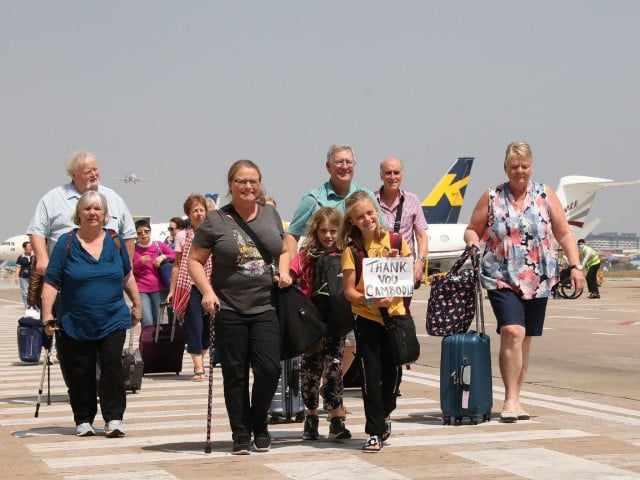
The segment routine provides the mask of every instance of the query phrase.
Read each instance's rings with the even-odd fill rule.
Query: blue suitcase
[[[456,423],[460,424],[464,417],[468,417],[472,424],[491,420],[492,398],[492,381],[490,343],[490,337],[483,332],[470,331],[445,337],[442,341],[440,379],[440,396],[443,424],[452,424],[452,417]]]
[[[20,360],[24,362],[35,363],[39,363],[43,342],[43,328],[41,320],[28,317],[19,318],[17,330],[17,338]]]

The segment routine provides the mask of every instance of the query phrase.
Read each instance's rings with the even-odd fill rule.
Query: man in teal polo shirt
[[[327,154],[326,168],[331,178],[320,187],[309,192],[303,196],[294,214],[287,231],[287,240],[289,248],[293,252],[297,251],[297,243],[300,237],[306,235],[309,221],[314,212],[323,207],[332,207],[344,212],[344,202],[347,197],[356,191],[363,190],[369,193],[377,206],[377,200],[373,192],[356,184],[353,180],[356,164],[353,149],[348,145],[332,145]],[[384,224],[384,217],[378,207],[379,220]]]

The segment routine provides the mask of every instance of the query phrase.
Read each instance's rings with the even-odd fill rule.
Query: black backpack
[[[353,329],[353,322],[354,316],[351,309],[351,303],[344,298],[343,275],[341,264],[341,254],[333,252],[321,254],[315,261],[312,289],[312,299],[327,323],[327,335],[338,337],[345,335]]]

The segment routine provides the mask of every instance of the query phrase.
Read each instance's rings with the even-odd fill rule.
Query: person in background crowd
[[[175,259],[175,252],[168,246],[161,242],[155,242],[151,240],[151,226],[147,220],[142,219],[135,222],[138,239],[135,246],[133,266],[133,272],[142,302],[143,311],[141,326],[157,325],[160,313],[161,305],[166,299],[168,288],[163,285],[158,270],[163,261]]]
[[[26,310],[28,306],[27,298],[32,265],[34,256],[30,242],[26,241],[22,243],[23,253],[17,258],[16,263],[15,281],[19,284],[24,305]]]
[[[183,219],[180,217],[172,217],[169,222],[168,229],[169,232],[164,242],[173,249],[175,248],[175,236],[183,227]]]
[[[82,195],[77,203],[73,221],[79,227],[61,236],[51,255],[44,281],[42,297],[42,317],[47,335],[58,334],[58,347],[65,359],[70,401],[78,437],[95,435],[93,424],[97,411],[97,397],[99,397],[101,414],[105,422],[106,437],[124,437],[125,429],[122,422],[126,406],[126,395],[121,361],[126,330],[135,326],[141,319],[142,307],[127,250],[122,247],[123,239],[115,231],[106,229],[110,215],[106,198],[100,192],[89,190]],[[54,320],[53,307],[58,291],[60,292],[58,321]],[[130,310],[124,299],[123,289],[133,305]],[[100,379],[96,380],[96,361],[100,363]]]
[[[272,205],[261,205],[256,201],[261,191],[262,176],[258,166],[250,160],[240,160],[233,163],[229,169],[227,179],[231,203],[209,213],[195,233],[189,257],[189,272],[198,289],[202,292],[202,305],[210,315],[215,316],[216,346],[219,352],[223,378],[225,403],[232,432],[234,455],[250,454],[252,434],[254,450],[261,452],[268,451],[271,445],[271,437],[268,430],[268,411],[277,387],[281,368],[280,359],[280,332],[279,321],[272,300],[274,281],[282,287],[290,285],[289,267],[291,258],[285,241],[281,218]],[[267,263],[251,238],[236,219],[235,214],[244,221],[260,240],[273,258],[273,265]],[[205,263],[213,254],[213,273],[211,283],[206,274]],[[253,384],[250,392],[250,367],[253,371]],[[278,265],[279,274],[273,271],[274,265]]]
[[[598,253],[593,248],[586,245],[584,239],[578,239],[578,245],[581,263],[581,269],[586,270],[586,280],[589,292],[590,292],[589,299],[599,299],[600,297],[599,288],[597,278],[597,273],[600,267],[601,262]]]
[[[580,267],[578,249],[559,199],[551,187],[531,180],[533,158],[530,146],[519,140],[508,145],[503,166],[508,181],[484,192],[477,203],[464,235],[466,245],[480,248],[480,240],[486,237],[486,246],[481,262],[481,281],[487,292],[497,323],[497,331],[500,335],[499,365],[505,389],[505,397],[500,418],[504,423],[530,419],[520,402],[520,393],[528,367],[533,336],[542,336],[548,298],[557,280],[557,257],[553,243],[554,236],[569,260],[571,280],[574,288],[582,288],[584,280]]]
[[[189,220],[189,226],[178,232],[175,239],[175,258],[170,289],[166,301],[171,304],[175,315],[184,321],[185,334],[187,341],[187,351],[191,356],[194,367],[193,381],[198,382],[203,381],[206,376],[204,369],[203,358],[210,344],[210,323],[206,312],[202,307],[202,295],[190,276],[187,267],[188,254],[191,248],[195,230],[199,227],[207,214],[205,197],[199,194],[191,194],[184,203],[183,208]],[[211,258],[205,260],[207,280],[211,275]]]
[[[411,249],[415,261],[414,266],[414,273],[417,289],[424,278],[428,252],[427,224],[419,198],[415,194],[403,191],[401,187],[403,176],[403,163],[398,159],[390,156],[380,164],[380,177],[383,183],[379,190],[375,192],[386,224],[390,231],[400,232]]]

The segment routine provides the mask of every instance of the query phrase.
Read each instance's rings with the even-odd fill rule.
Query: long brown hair
[[[359,203],[368,202],[378,214],[377,206],[373,198],[366,191],[360,190],[350,195],[345,201],[345,210],[340,233],[341,243],[346,246],[350,242],[360,248],[364,248],[364,241],[362,233],[358,227],[351,222],[351,216],[354,209]],[[374,233],[374,237],[376,241],[380,241],[388,230],[381,225],[379,216]]]

